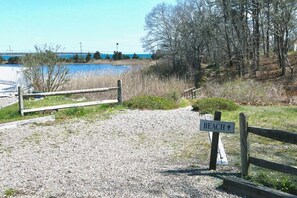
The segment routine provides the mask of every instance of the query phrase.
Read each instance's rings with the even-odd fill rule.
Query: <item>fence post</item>
[[[122,81],[120,80],[118,80],[118,104],[122,104],[123,100],[122,95]]]
[[[246,176],[248,175],[249,163],[249,146],[248,137],[248,133],[247,129],[248,125],[247,119],[244,113],[240,113],[239,117],[240,127],[240,139],[241,155],[242,177]]]
[[[211,170],[216,170],[217,157],[218,151],[219,134],[219,132],[213,132],[211,147],[211,152],[209,168]],[[214,115],[214,120],[220,121],[221,119],[221,112],[216,111]]]
[[[18,86],[18,98],[19,110],[19,114],[20,112],[21,116],[24,116],[23,110],[24,108],[23,95],[23,91],[21,86]]]

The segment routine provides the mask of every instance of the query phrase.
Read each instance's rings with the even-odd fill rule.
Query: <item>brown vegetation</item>
[[[65,90],[69,90],[90,88],[94,88],[109,87],[116,86],[117,80],[121,79],[123,83],[123,96],[125,101],[135,96],[142,95],[163,96],[169,98],[178,99],[185,88],[186,89],[190,84],[183,79],[179,79],[175,77],[171,77],[166,79],[161,79],[154,75],[146,75],[141,72],[141,70],[134,70],[132,71],[118,75],[110,75],[108,74],[99,76],[95,74],[89,73],[90,74],[79,75],[72,78],[70,83],[67,84],[64,88]],[[106,98],[116,98],[116,93],[102,93],[98,94],[90,94],[86,97],[99,99]]]
[[[130,59],[120,60],[104,59],[100,59],[98,60],[91,60],[93,61],[86,63],[89,64],[106,64],[117,65],[121,65],[138,66],[145,66],[150,65],[154,63],[154,61],[150,59]]]

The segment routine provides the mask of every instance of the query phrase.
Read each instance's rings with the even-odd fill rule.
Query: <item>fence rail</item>
[[[193,99],[197,97],[197,92],[202,88],[195,89],[197,88],[193,87],[185,90],[184,91],[182,95],[182,96],[186,98],[190,98]]]
[[[87,106],[103,104],[111,104],[116,103],[121,104],[123,100],[122,97],[122,81],[118,79],[117,87],[99,88],[89,89],[79,90],[61,91],[53,92],[37,93],[27,94],[23,94],[23,89],[19,85],[18,90],[18,94],[19,111],[22,116],[26,113],[43,111],[70,108]],[[101,92],[114,91],[112,90],[117,90],[117,99],[94,101],[78,103],[60,105],[43,107],[37,108],[25,109],[24,104],[24,98],[33,97],[40,97],[53,96],[62,95],[75,94],[94,93]]]
[[[248,127],[247,119],[245,115],[246,114],[241,113],[239,116],[240,122],[240,134],[241,152],[242,172],[242,176],[247,176],[248,174],[249,165],[251,164],[265,168],[282,172],[287,173],[293,175],[297,175],[297,168],[290,166],[268,161],[263,159],[259,159],[254,157],[250,157],[249,148],[249,144],[248,137],[249,133],[252,133],[257,135],[286,143],[297,144],[297,133],[294,133],[280,130],[266,129],[254,127]]]

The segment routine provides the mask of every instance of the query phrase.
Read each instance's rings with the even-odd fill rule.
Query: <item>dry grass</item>
[[[270,82],[259,82],[252,80],[238,80],[230,82],[223,84],[214,83],[210,82],[206,83],[204,87],[199,91],[198,95],[200,98],[211,97],[219,97],[228,98],[236,102],[241,104],[264,105],[278,104],[280,103],[287,102],[288,98],[286,97],[285,90],[283,86]]]
[[[101,59],[97,60],[93,60],[88,63],[91,64],[106,64],[117,65],[121,65],[138,66],[145,66],[154,64],[155,61],[154,61],[150,59],[130,59],[120,60],[104,59]]]
[[[141,70],[133,70],[124,74],[116,75],[112,75],[108,74],[104,75],[98,75],[90,73],[88,74],[74,76],[71,80],[64,88],[64,90],[68,90],[83,89],[92,88],[113,87],[117,86],[117,80],[121,79],[123,84],[123,94],[124,100],[128,100],[133,97],[139,95],[164,96],[168,98],[179,99],[182,92],[189,86],[186,80],[180,79],[173,77],[165,79],[161,79],[154,75],[146,75],[141,72]],[[86,97],[90,99],[116,99],[116,91],[112,92],[108,92],[96,94],[88,94]]]

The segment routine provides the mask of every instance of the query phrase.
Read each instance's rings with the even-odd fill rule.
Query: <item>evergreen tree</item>
[[[79,62],[79,58],[78,54],[75,54],[73,58],[74,62],[77,63]]]
[[[94,59],[97,60],[101,59],[101,55],[99,51],[96,51],[94,54]]]
[[[123,58],[122,53],[123,52],[120,52],[114,51],[114,53],[112,57],[113,60],[121,60]]]
[[[91,53],[89,51],[88,54],[87,54],[85,59],[87,63],[88,62],[91,60]]]
[[[109,53],[108,55],[107,53],[105,59],[110,59]]]
[[[135,52],[132,57],[132,59],[139,59],[139,57]]]

